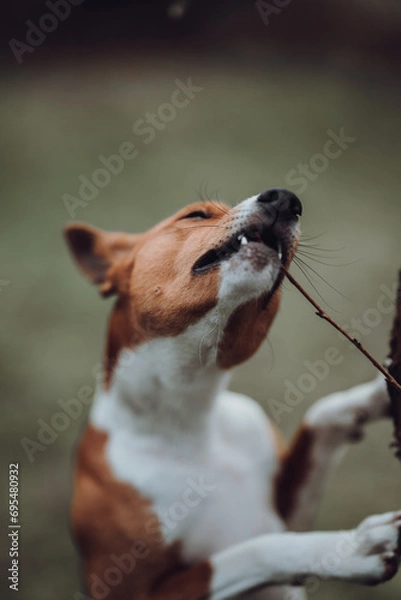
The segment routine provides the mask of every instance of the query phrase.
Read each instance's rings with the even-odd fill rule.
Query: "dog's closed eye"
[[[211,217],[212,216],[202,211],[193,211],[181,217],[181,220],[186,219],[210,219]]]

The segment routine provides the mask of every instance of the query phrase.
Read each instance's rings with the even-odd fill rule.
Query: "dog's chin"
[[[239,305],[253,299],[265,296],[267,302],[279,287],[281,283],[283,275],[282,264],[276,252],[265,247],[260,248],[258,244],[249,244],[229,260],[220,266],[221,274],[221,281],[219,293],[219,300],[226,301]]]

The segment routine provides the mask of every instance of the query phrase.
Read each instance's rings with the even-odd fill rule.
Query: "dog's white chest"
[[[152,502],[152,508],[162,526],[163,536],[167,543],[180,541],[185,559],[192,562],[234,544],[261,534],[281,530],[283,526],[272,508],[272,483],[278,466],[274,444],[268,430],[269,424],[261,409],[250,400],[230,392],[224,392],[219,400],[219,406],[213,424],[213,429],[204,445],[197,440],[191,443],[191,436],[176,439],[176,448],[164,443],[156,437],[151,440],[128,435],[122,431],[111,432],[107,453],[107,458],[116,477],[129,483]],[[149,528],[155,525],[150,519]]]

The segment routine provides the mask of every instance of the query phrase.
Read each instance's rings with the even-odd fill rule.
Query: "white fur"
[[[159,515],[164,526],[164,534],[168,543],[180,539],[183,543],[185,557],[189,560],[199,559],[249,537],[272,531],[280,531],[283,527],[273,510],[271,482],[278,467],[272,435],[267,435],[270,426],[264,413],[257,404],[241,395],[220,389],[227,378],[212,367],[204,367],[201,376],[190,378],[172,363],[174,345],[181,345],[179,338],[155,340],[131,355],[131,360],[124,359],[128,366],[118,370],[118,374],[109,393],[101,392],[96,398],[91,417],[92,424],[111,434],[107,449],[107,457],[116,477],[131,484],[145,496],[151,498],[155,512]],[[185,519],[167,517],[175,511],[174,504],[180,502],[193,481],[198,482],[201,477],[209,490],[196,507],[189,506]],[[135,387],[129,396],[129,380]],[[215,532],[216,522],[220,524],[217,536]],[[167,360],[157,360],[162,354]],[[172,392],[178,384],[179,392]]]

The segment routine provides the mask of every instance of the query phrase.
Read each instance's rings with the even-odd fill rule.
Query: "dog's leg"
[[[278,509],[290,530],[297,531],[311,530],[331,469],[338,463],[349,443],[360,440],[363,436],[364,428],[366,424],[389,416],[390,402],[384,377],[380,376],[372,382],[355,387],[347,391],[332,394],[315,403],[309,410],[295,440],[283,460],[282,465],[277,481],[277,501]]]
[[[321,580],[339,580],[368,585],[374,585],[385,581],[395,575],[399,565],[400,551],[401,511],[369,518],[356,529],[345,532],[289,533],[265,535],[234,546],[211,557],[209,563],[202,563],[182,571],[160,583],[152,596],[152,600],[164,600],[178,597],[182,600],[224,600],[246,592],[267,586],[282,585],[303,585]],[[206,592],[203,582],[210,577],[209,584]]]

